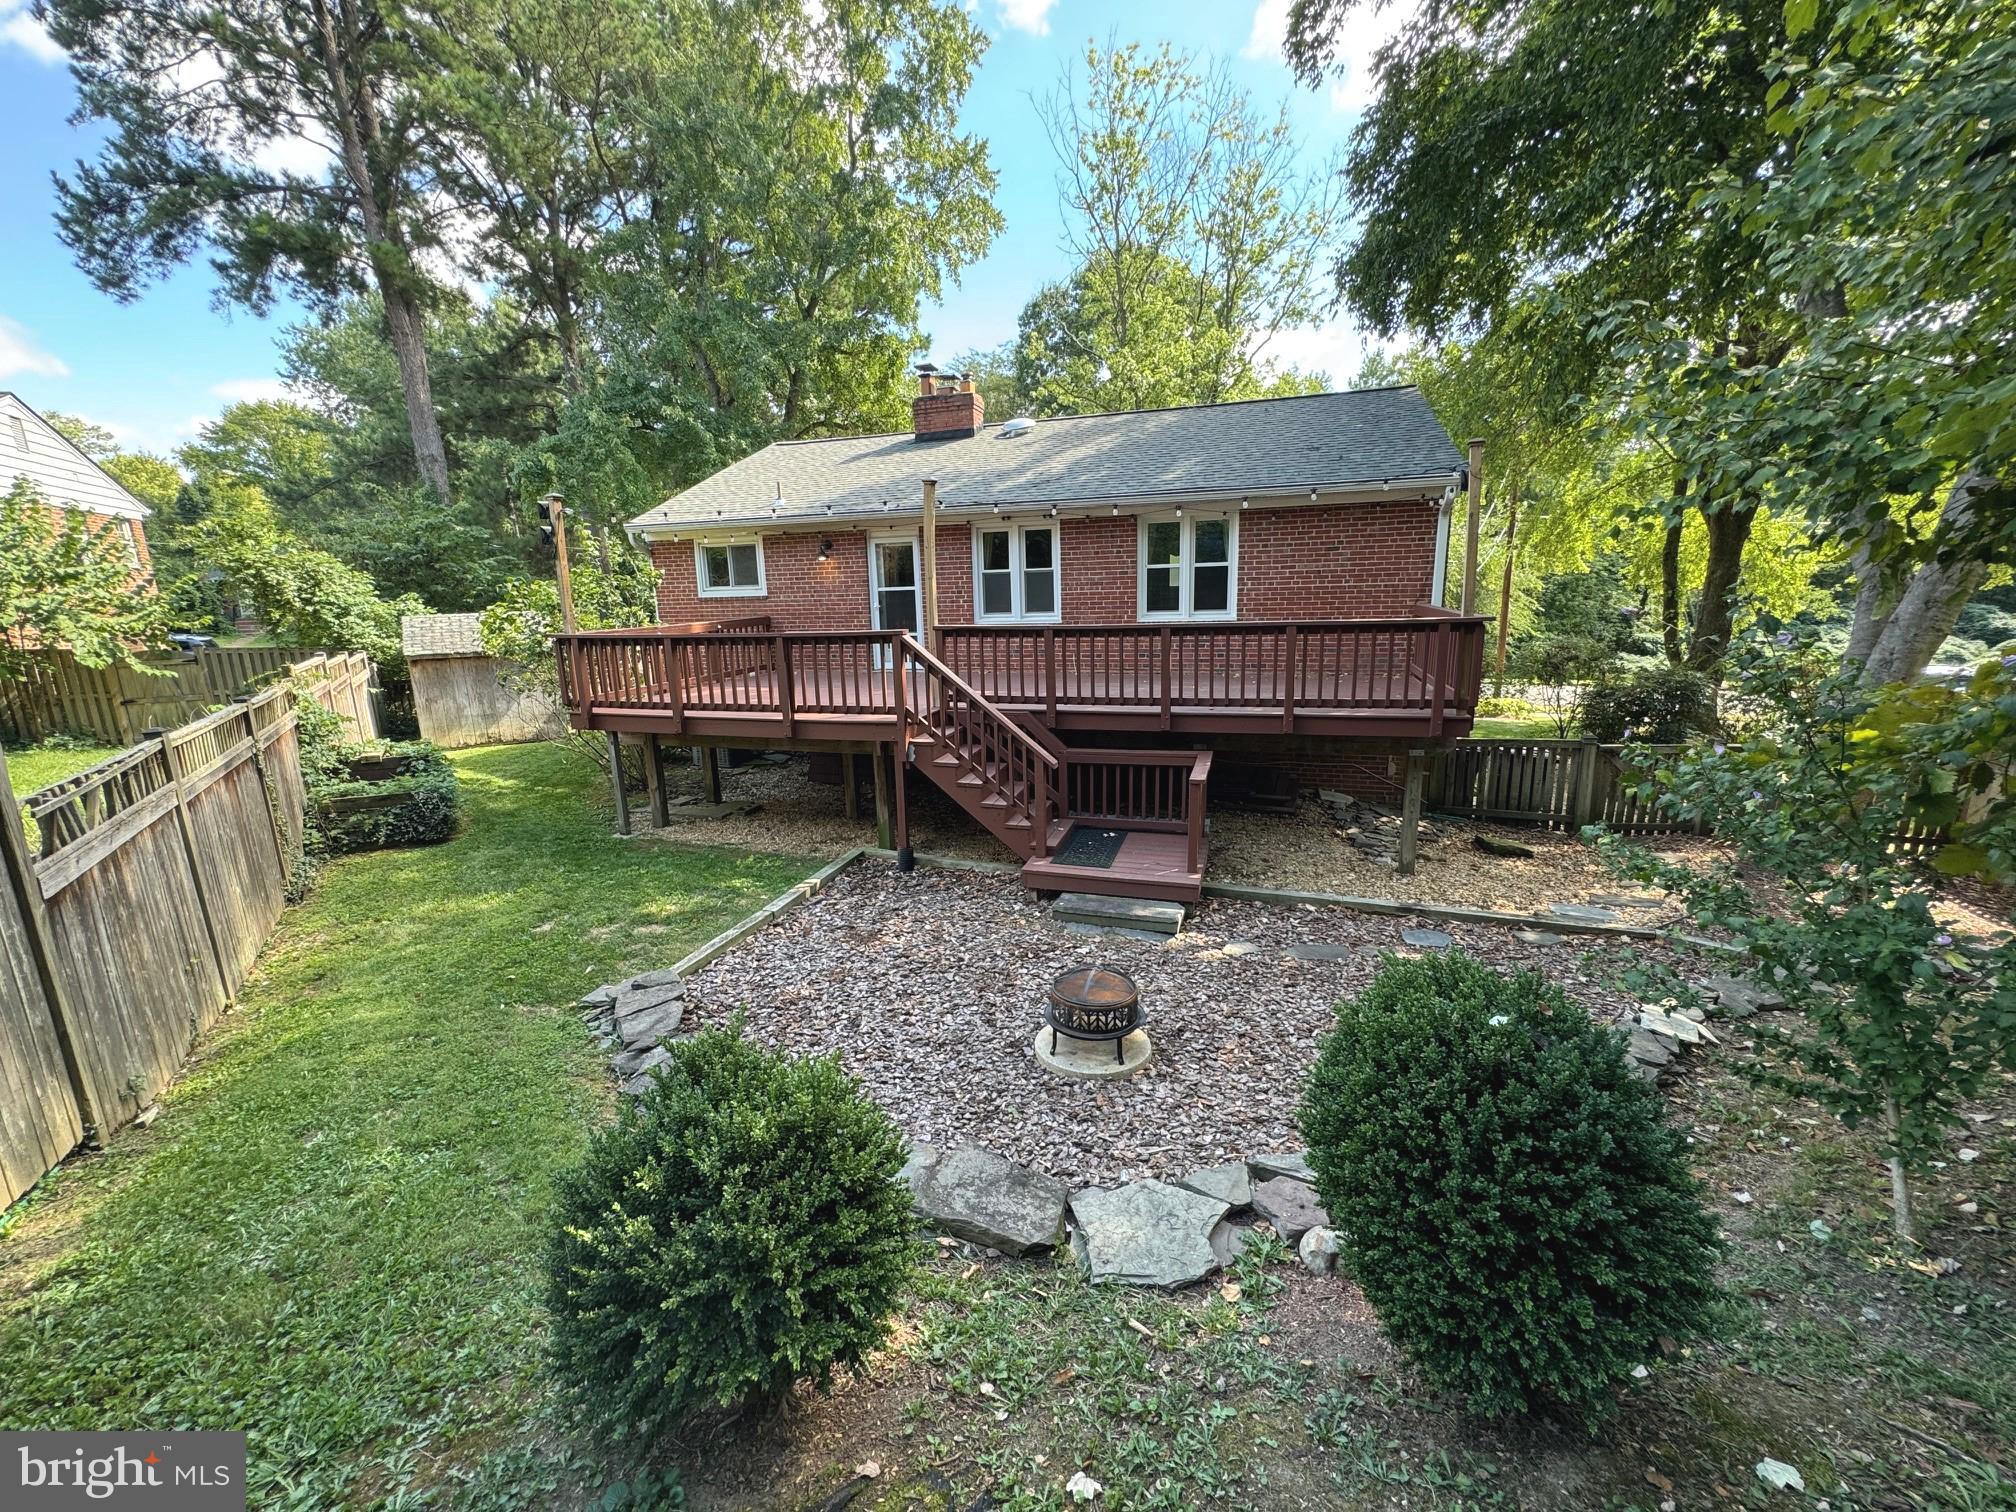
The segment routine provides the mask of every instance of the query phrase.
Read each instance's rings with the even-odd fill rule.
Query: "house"
[[[135,585],[154,591],[144,523],[150,511],[141,501],[12,392],[0,391],[0,492],[11,488],[17,480],[25,479],[37,497],[54,510],[80,512],[93,530],[111,530],[119,537],[133,565]]]
[[[1469,732],[1481,675],[1485,620],[1442,609],[1453,501],[1469,480],[1465,462],[1415,388],[1401,387],[1164,410],[989,424],[973,382],[921,368],[910,432],[771,444],[629,522],[657,568],[658,628],[558,638],[563,694],[575,726],[688,745],[826,749],[876,758],[879,808],[901,851],[905,783],[887,781],[885,762],[935,781],[1021,856],[1031,886],[1194,899],[1206,860],[1205,781],[1213,762],[1286,769],[1305,779],[1385,784],[1390,762],[1402,762],[1418,809],[1420,752]]]
[[[537,691],[511,686],[504,674],[517,664],[500,662],[484,652],[478,613],[404,615],[401,619],[402,650],[408,666],[420,735],[443,748],[552,739],[566,729],[564,715]]]

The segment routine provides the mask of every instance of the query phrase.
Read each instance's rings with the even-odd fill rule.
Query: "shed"
[[[407,615],[401,620],[402,646],[409,668],[417,718],[422,737],[446,748],[552,739],[566,730],[565,713],[541,694],[520,691],[505,680],[513,665],[484,654],[478,613]]]

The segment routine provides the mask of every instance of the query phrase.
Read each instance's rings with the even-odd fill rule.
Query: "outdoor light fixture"
[[[831,537],[822,537],[817,556],[817,562],[824,563],[829,561],[832,547]]]
[[[1311,504],[1318,502],[1318,492],[1316,488],[1312,487],[1309,496]]]
[[[1250,502],[1250,498],[1246,497],[1242,497],[1240,507],[1242,511],[1248,509]]]
[[[1175,516],[1180,519],[1183,515],[1183,507],[1179,504],[1175,509]]]

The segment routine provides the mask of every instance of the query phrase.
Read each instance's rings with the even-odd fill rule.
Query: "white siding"
[[[143,504],[44,421],[41,416],[12,393],[0,392],[0,492],[10,488],[17,477],[27,477],[45,502],[101,515],[140,519],[150,513]]]

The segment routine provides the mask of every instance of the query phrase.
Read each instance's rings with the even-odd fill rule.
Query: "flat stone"
[[[1177,937],[1159,931],[1094,924],[1067,920],[1060,922],[1062,928],[1071,933],[1094,938],[1120,938],[1136,940],[1151,944],[1166,945],[1175,943]]]
[[[1641,1063],[1662,1068],[1671,1061],[1676,1047],[1673,1041],[1644,1029],[1631,1030],[1626,1053],[1633,1059]]]
[[[1236,958],[1258,953],[1264,948],[1259,945],[1248,941],[1232,941],[1222,947],[1222,954],[1229,958]]]
[[[679,1032],[683,1019],[683,1004],[676,1001],[638,1012],[617,1021],[616,1030],[624,1049],[634,1050],[651,1046]]]
[[[1701,1024],[1693,1019],[1682,1015],[1671,1015],[1652,1009],[1640,1010],[1637,1021],[1639,1027],[1658,1036],[1684,1043],[1701,1043],[1708,1037]]]
[[[1119,1041],[1119,1052],[1116,1056],[1114,1042],[1109,1040],[1086,1040],[1055,1032],[1046,1025],[1038,1028],[1032,1047],[1038,1063],[1053,1073],[1077,1080],[1099,1081],[1121,1079],[1134,1075],[1152,1059],[1152,1043],[1145,1029],[1136,1029]]]
[[[682,979],[676,971],[670,968],[664,968],[640,974],[630,979],[623,985],[632,988],[647,988],[679,986],[683,989]]]
[[[1550,946],[1565,943],[1566,937],[1550,931],[1531,929],[1519,929],[1513,931],[1513,937],[1523,943],[1541,946]]]
[[[1619,921],[1619,915],[1611,909],[1588,904],[1572,903],[1558,903],[1549,905],[1546,912],[1555,918],[1584,923],[1612,923]]]
[[[1017,1256],[1055,1245],[1062,1236],[1068,1191],[1062,1183],[1027,1169],[976,1146],[962,1144],[917,1171],[911,1182],[914,1206],[922,1218],[939,1231]]]
[[[1700,986],[1715,997],[1721,1010],[1736,1018],[1748,1017],[1757,1012],[1782,1007],[1784,1002],[1782,995],[1768,988],[1741,978],[1716,974],[1703,979]]]
[[[1333,1273],[1337,1266],[1340,1250],[1336,1234],[1329,1227],[1319,1226],[1310,1229],[1302,1235],[1297,1247],[1298,1255],[1304,1266],[1314,1274],[1323,1275]]]
[[[1309,1164],[1306,1149],[1252,1157],[1246,1162],[1253,1178],[1257,1181],[1278,1177],[1285,1177],[1313,1185],[1314,1173]]]
[[[675,1009],[683,1009],[683,989],[675,987],[630,987],[626,986],[619,995],[613,1010],[613,1019],[617,1032],[621,1035],[623,1025],[634,1016],[670,1006]]]
[[[1641,909],[1658,907],[1664,901],[1661,897],[1644,894],[1603,894],[1591,896],[1587,901],[1591,904],[1613,909]]]
[[[590,1013],[613,1008],[622,988],[619,984],[604,984],[595,988],[579,1000],[579,1008]]]
[[[911,1141],[905,1146],[905,1164],[896,1179],[913,1187],[922,1174],[934,1166],[941,1157],[941,1151],[936,1147],[927,1143]]]
[[[1071,1204],[1081,1258],[1089,1280],[1173,1288],[1202,1280],[1220,1264],[1209,1238],[1228,1210],[1226,1202],[1151,1178],[1111,1190],[1092,1188],[1073,1194]]]
[[[620,1063],[625,1059],[619,1056],[618,1071],[622,1076],[621,1089],[625,1094],[638,1095],[649,1089],[651,1074],[671,1060],[671,1054],[663,1047],[653,1047],[641,1054],[627,1067]]]
[[[1324,942],[1308,942],[1287,946],[1283,954],[1295,959],[1307,961],[1336,961],[1352,959],[1359,953],[1362,947]]]
[[[1533,858],[1536,853],[1532,847],[1495,837],[1479,834],[1472,837],[1472,844],[1476,849],[1495,856],[1515,858]]]
[[[1286,1177],[1277,1177],[1254,1184],[1253,1205],[1255,1212],[1270,1223],[1288,1244],[1295,1244],[1312,1228],[1330,1226],[1329,1216],[1322,1207],[1313,1185]]]
[[[1401,939],[1406,944],[1417,948],[1441,950],[1449,948],[1453,943],[1453,937],[1443,931],[1427,928],[1409,928],[1401,931]]]
[[[1061,921],[1110,928],[1130,928],[1168,935],[1178,934],[1186,917],[1183,904],[1149,899],[1114,897],[1078,892],[1060,894],[1051,908],[1053,916]]]
[[[1192,1172],[1178,1179],[1175,1184],[1188,1190],[1223,1201],[1236,1210],[1250,1205],[1252,1198],[1252,1185],[1249,1171],[1244,1163],[1235,1162]]]
[[[1236,1223],[1227,1218],[1214,1226],[1208,1239],[1220,1268],[1228,1268],[1255,1238],[1257,1232],[1250,1223]]]

